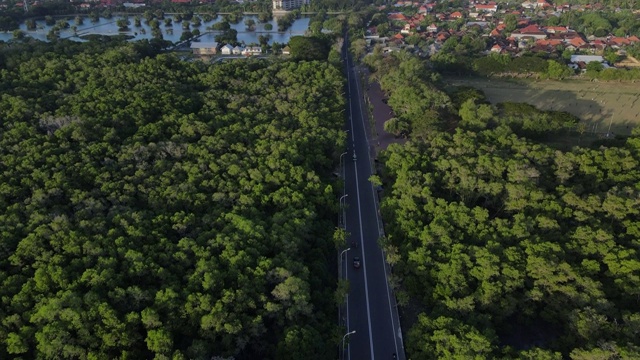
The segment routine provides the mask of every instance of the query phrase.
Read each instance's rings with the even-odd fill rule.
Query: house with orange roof
[[[607,43],[604,41],[600,39],[596,39],[588,43],[593,53],[602,51],[607,48]]]
[[[587,48],[589,48],[586,41],[577,35],[576,37],[571,38],[564,41],[567,50],[568,49],[574,51],[580,49],[590,50]]]
[[[416,27],[415,25],[411,23],[406,23],[403,28],[400,32],[402,34],[409,35],[413,35],[411,34],[415,33]]]
[[[541,9],[545,9],[553,6],[546,0],[537,0],[537,8]]]
[[[535,45],[543,47],[554,48],[563,44],[564,42],[560,39],[540,39],[535,42]]]
[[[495,53],[502,53],[503,51],[503,47],[498,44],[495,44],[492,48],[491,46],[490,52]]]
[[[447,40],[450,36],[448,33],[444,32],[440,32],[436,37],[436,41],[441,42],[443,42]]]
[[[407,17],[404,14],[400,13],[392,13],[388,15],[388,19],[394,21],[407,21]]]
[[[462,12],[456,11],[449,15],[449,19],[453,19],[453,20],[462,18],[463,16]]]
[[[535,0],[535,2],[530,0],[527,0],[522,3],[521,4],[522,7],[526,9],[545,9],[551,7],[553,6],[546,1],[548,0]]]
[[[412,18],[413,23],[417,25],[419,25],[418,23],[423,21],[424,20],[426,16],[423,14],[417,14],[419,15],[414,15]]]
[[[494,2],[492,1],[486,4],[475,4],[474,8],[475,8],[476,11],[481,12],[496,12],[498,9],[498,5]]]
[[[548,26],[543,28],[544,31],[551,34],[559,34],[566,33],[574,31],[567,28],[568,27],[560,26]]]
[[[513,31],[510,36],[519,40],[524,38],[543,39],[547,38],[547,34],[538,27],[538,25],[533,24],[521,29]]]

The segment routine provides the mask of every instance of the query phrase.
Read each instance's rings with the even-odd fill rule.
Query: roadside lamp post
[[[342,258],[344,254],[350,250],[350,246],[349,248],[345,249],[340,253],[339,258],[340,268],[342,271]],[[346,277],[346,273],[345,271],[345,275]]]
[[[348,195],[347,193],[340,198],[339,203],[340,204],[339,207],[340,207],[339,212],[340,210],[339,217],[339,225],[346,222],[344,218],[344,208],[343,199],[344,199],[349,196]],[[342,223],[341,221],[342,218]]]
[[[342,161],[343,156],[347,154],[347,152],[345,152],[340,155],[340,161],[339,165],[341,170],[341,174],[344,179],[344,169]]]
[[[345,341],[346,337],[347,337],[357,332],[354,330],[352,331],[347,333],[343,336],[342,343],[342,348],[344,352],[345,346]]]

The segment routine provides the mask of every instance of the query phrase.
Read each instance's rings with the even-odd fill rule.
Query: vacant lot
[[[576,81],[536,81],[463,78],[447,78],[443,80],[450,86],[468,86],[480,89],[486,94],[488,100],[495,104],[502,102],[523,102],[531,104],[543,110],[549,110],[566,111],[579,117],[584,123],[588,133],[597,134],[605,134],[609,131],[614,134],[626,135],[630,133],[631,129],[640,123],[640,83],[631,83]]]

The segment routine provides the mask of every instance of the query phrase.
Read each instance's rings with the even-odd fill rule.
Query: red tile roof
[[[524,34],[531,33],[537,33],[541,32],[541,29],[535,24],[533,24],[521,29],[520,28],[520,33]]]
[[[481,4],[475,5],[475,9],[482,10],[493,10],[497,9],[497,5],[494,3],[493,5],[487,4],[488,5]]]
[[[568,41],[570,44],[576,47],[579,47],[584,45],[587,43],[582,38],[578,37],[574,37]]]
[[[406,21],[407,19],[405,15],[401,13],[391,13],[393,14],[389,14],[388,18],[391,20],[397,20]]]

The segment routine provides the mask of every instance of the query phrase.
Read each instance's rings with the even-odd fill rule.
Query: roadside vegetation
[[[337,208],[335,182],[331,175],[345,141],[342,92],[344,79],[340,70],[326,61],[272,62],[249,60],[211,65],[177,60],[145,42],[90,42],[81,44],[61,40],[54,43],[15,44],[1,49],[0,114],[0,232],[0,358],[149,359],[210,359],[213,355],[241,359],[331,359],[336,345],[335,252],[332,236]]]
[[[479,359],[547,359],[640,358],[640,343],[637,331],[640,318],[640,263],[637,252],[639,198],[640,132],[634,131],[628,138],[562,151],[541,143],[546,137],[560,135],[576,126],[578,118],[563,112],[538,110],[529,105],[506,103],[500,106],[490,105],[479,90],[460,88],[443,92],[439,74],[431,72],[425,61],[406,53],[383,54],[375,51],[363,59],[384,90],[395,116],[386,130],[401,129],[410,140],[404,145],[393,144],[379,156],[384,187],[382,209],[387,235],[382,241],[394,274],[392,279],[405,319],[407,356],[413,359],[472,358]]]

